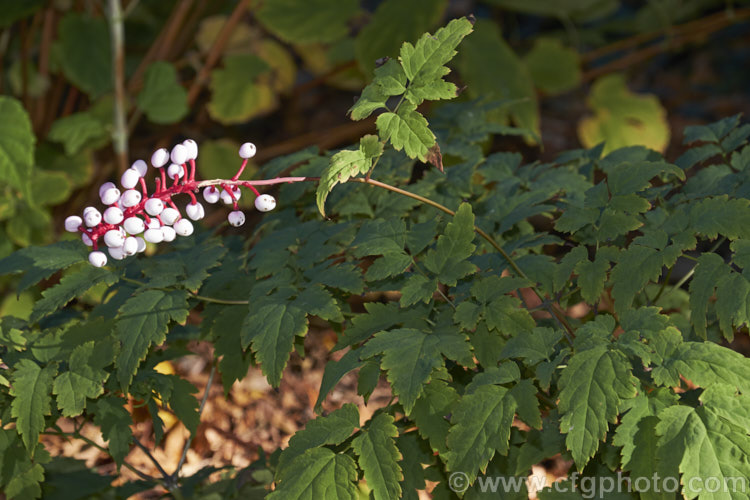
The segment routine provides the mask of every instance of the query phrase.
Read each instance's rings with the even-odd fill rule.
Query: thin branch
[[[199,420],[204,408],[212,385],[216,370],[216,366],[213,362],[202,400],[199,407],[198,412]],[[179,477],[179,473],[186,459],[186,456],[194,437],[191,434],[188,438],[183,448],[182,454],[174,473],[172,474],[172,478],[176,481]]]
[[[113,129],[112,133],[113,147],[117,160],[119,172],[124,172],[128,166],[127,150],[128,146],[128,130],[126,120],[127,99],[125,90],[124,49],[124,34],[123,17],[120,0],[108,0],[109,7],[108,12],[112,53],[113,69],[112,73],[115,93]]]
[[[160,473],[164,477],[165,482],[170,483],[170,475],[165,471],[161,465],[155,458],[147,448],[133,435],[133,440],[136,445],[144,452]]]

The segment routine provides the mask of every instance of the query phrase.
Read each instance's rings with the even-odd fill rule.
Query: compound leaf
[[[376,124],[380,138],[384,141],[390,141],[396,151],[404,150],[405,154],[411,158],[417,158],[426,163],[429,151],[436,143],[435,136],[428,126],[427,120],[416,110],[416,106],[409,102],[403,102],[396,112],[387,112],[378,116]]]
[[[107,340],[98,342],[90,341],[75,347],[68,361],[69,370],[58,375],[55,379],[53,387],[53,392],[57,397],[58,408],[62,411],[63,416],[70,417],[80,415],[86,407],[86,398],[93,399],[101,395],[104,391],[103,385],[109,377],[109,372],[103,368],[113,362],[116,352],[116,344]]]
[[[132,435],[131,425],[133,424],[131,416],[125,406],[126,401],[119,397],[110,395],[98,399],[92,403],[95,424],[100,427],[103,439],[109,442],[108,450],[119,467],[123,462],[125,457],[129,452]]]
[[[107,269],[88,266],[78,271],[67,275],[61,279],[59,283],[45,290],[42,294],[43,298],[35,303],[30,319],[31,322],[35,322],[67,304],[70,300],[83,294],[96,285],[103,282],[110,286],[117,280],[117,276]]]
[[[438,239],[436,248],[428,252],[424,259],[424,263],[428,270],[436,274],[439,280],[447,285],[454,286],[458,280],[476,271],[475,266],[467,260],[473,254],[475,247],[473,243],[474,237],[474,216],[469,203],[461,203],[453,219],[447,226],[444,233]]]
[[[307,450],[301,455],[295,458],[289,466],[280,472],[280,482],[275,491],[268,496],[268,500],[298,500],[334,498],[344,500],[355,500],[359,498],[357,489],[354,482],[357,478],[356,465],[353,459],[343,454],[337,454],[326,448],[316,447]]]
[[[16,420],[16,427],[21,436],[28,451],[32,454],[37,445],[39,434],[45,427],[45,416],[51,415],[51,394],[54,377],[57,371],[56,363],[41,367],[31,359],[23,359],[16,364],[14,368],[10,393],[14,398],[11,405],[11,414]]]

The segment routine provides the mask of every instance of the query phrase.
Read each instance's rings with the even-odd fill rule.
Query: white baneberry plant
[[[255,208],[264,213],[276,208],[276,199],[268,194],[260,194],[255,185],[269,182],[239,180],[249,160],[256,155],[257,147],[252,143],[243,143],[238,150],[242,161],[237,173],[229,180],[196,180],[196,160],[198,156],[198,145],[194,140],[188,139],[173,147],[171,152],[164,148],[156,150],[151,157],[151,164],[158,173],[154,181],[155,185],[150,194],[146,178],[149,168],[144,160],[138,159],[122,175],[120,180],[121,190],[112,182],[106,182],[99,188],[99,195],[102,203],[106,208],[102,211],[90,206],[83,209],[83,217],[73,215],[65,218],[64,225],[66,231],[81,234],[82,241],[92,249],[88,258],[93,267],[105,266],[109,257],[99,248],[103,242],[110,257],[118,261],[146,250],[146,242],[152,243],[171,242],[178,236],[190,236],[194,230],[191,220],[196,222],[205,216],[205,209],[194,194],[203,189],[203,199],[210,204],[222,201],[234,209],[228,216],[228,223],[236,227],[244,224],[245,216],[238,207],[242,187],[249,188],[255,196]],[[190,201],[184,208],[185,218],[173,200],[174,196],[185,194],[190,197]],[[301,180],[297,178],[275,179],[269,183],[290,182]]]

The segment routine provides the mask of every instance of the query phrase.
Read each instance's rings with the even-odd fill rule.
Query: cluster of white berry
[[[231,180],[221,180],[197,182],[195,178],[195,161],[198,155],[198,147],[195,141],[189,139],[172,147],[171,152],[164,148],[156,150],[151,157],[151,165],[159,171],[153,193],[149,195],[145,177],[149,167],[145,161],[139,159],[123,174],[120,180],[122,191],[112,182],[107,182],[99,188],[100,201],[107,207],[103,212],[92,206],[84,208],[83,217],[75,215],[65,218],[66,231],[80,233],[83,242],[94,249],[89,256],[89,262],[98,268],[107,264],[107,255],[98,249],[100,241],[104,242],[110,257],[120,260],[144,251],[147,243],[171,242],[178,236],[190,236],[194,230],[191,220],[184,218],[172,199],[175,194],[188,194],[192,200],[185,208],[186,217],[196,222],[205,216],[204,206],[198,202],[194,193],[204,184],[203,197],[207,203],[223,202],[234,207],[228,216],[228,222],[233,226],[241,226],[245,221],[245,214],[238,209],[238,201],[242,195],[240,186],[248,187],[256,194],[255,206],[259,211],[266,212],[275,209],[276,201],[272,196],[265,194],[261,195],[249,181],[237,181],[251,157],[255,156],[256,148],[253,143],[243,143],[238,152],[243,161],[238,171]],[[172,180],[172,185],[168,186],[167,176]]]

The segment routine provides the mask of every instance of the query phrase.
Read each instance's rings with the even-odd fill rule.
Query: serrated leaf
[[[107,285],[111,285],[117,280],[117,276],[110,271],[106,269],[88,266],[78,271],[70,274],[62,278],[58,284],[46,289],[42,294],[43,297],[34,304],[34,308],[30,317],[30,322],[35,322],[53,312],[66,305],[70,300],[83,294],[90,289],[98,284],[103,282]]]
[[[218,367],[225,393],[228,394],[235,381],[243,379],[247,373],[252,359],[250,355],[242,349],[239,333],[239,327],[247,314],[247,306],[221,306],[217,315],[210,320],[205,315],[201,327],[210,327],[210,334],[213,338],[214,348],[214,357],[219,358]],[[208,306],[204,312],[208,313]]]
[[[31,455],[36,447],[39,435],[45,428],[45,416],[51,415],[51,395],[53,380],[58,368],[54,363],[41,367],[30,359],[23,359],[14,366],[12,377],[12,384],[10,393],[14,398],[11,404],[11,414],[16,420],[16,427],[27,449]]]
[[[417,400],[409,416],[417,425],[417,429],[421,437],[429,440],[432,449],[442,455],[447,451],[446,441],[450,427],[448,417],[453,411],[455,405],[460,398],[457,392],[446,381],[434,378],[430,383],[425,385],[423,394]]]
[[[212,93],[207,108],[209,113],[213,119],[223,124],[234,124],[244,122],[259,114],[272,110],[276,104],[276,96],[268,85],[260,82],[256,83],[256,79],[269,70],[268,64],[260,58],[252,54],[229,54],[224,57],[222,68],[215,69],[211,74],[210,88]]]
[[[598,255],[593,262],[586,260],[578,263],[575,268],[575,272],[578,276],[577,281],[581,289],[581,295],[588,304],[597,304],[604,289],[604,285],[607,277],[607,273],[610,265],[609,260]]]
[[[36,141],[28,114],[17,99],[7,96],[0,96],[0,116],[4,117],[0,124],[0,180],[17,189],[26,197],[30,197],[30,183],[34,160],[34,146]]]
[[[260,9],[256,11],[256,16],[265,27],[285,41],[299,44],[315,42],[332,42],[344,37],[348,32],[347,22],[359,11],[359,3],[355,0],[275,0],[263,3]]]
[[[176,70],[171,64],[163,61],[156,61],[147,68],[144,77],[143,87],[137,96],[136,103],[139,109],[144,113],[151,122],[159,124],[167,124],[179,122],[188,113],[187,92],[179,83]]]
[[[377,354],[383,354],[381,368],[387,371],[387,377],[407,414],[411,412],[416,400],[423,393],[424,385],[429,379],[434,369],[445,364],[441,353],[445,348],[441,343],[439,335],[431,335],[412,328],[403,328],[394,330],[379,332],[363,348],[359,358],[364,359]]]
[[[101,430],[103,439],[109,442],[108,450],[119,467],[123,464],[125,456],[129,453],[132,436],[132,431],[130,427],[133,423],[130,415],[124,406],[126,402],[123,398],[110,395],[98,399],[92,403],[94,418],[94,422]]]
[[[418,491],[426,489],[425,474],[424,466],[433,464],[435,461],[431,451],[424,440],[420,439],[416,432],[401,434],[396,440],[398,449],[401,453],[403,458],[399,463],[403,471],[403,479],[401,483],[402,497],[405,500],[419,500]]]
[[[380,413],[373,418],[352,441],[352,446],[358,457],[358,462],[375,500],[386,500],[401,497],[401,488],[399,482],[404,478],[398,462],[402,457],[393,439],[399,435],[398,429],[393,423],[394,419],[390,414]]]
[[[190,382],[176,375],[171,375],[172,389],[168,400],[169,406],[182,423],[183,423],[193,437],[194,437],[200,421],[200,416],[198,412],[199,403],[197,399],[193,394],[198,392],[197,388]]]
[[[18,283],[18,294],[29,287],[50,276],[56,272],[83,261],[87,258],[87,249],[77,241],[62,241],[43,247],[29,247],[21,249],[0,261],[0,275],[24,272],[25,274]]]
[[[116,328],[116,337],[122,342],[122,347],[116,359],[117,378],[123,390],[129,386],[140,362],[144,359],[150,347],[164,342],[170,321],[184,322],[188,315],[187,292],[183,290],[174,290],[167,292],[159,290],[148,290],[130,297],[120,308]]]
[[[553,277],[553,290],[556,292],[565,288],[569,283],[570,276],[571,274],[581,261],[587,260],[588,253],[585,246],[581,245],[574,248],[561,259],[555,270]]]
[[[306,288],[296,297],[292,303],[294,306],[305,311],[310,315],[314,315],[329,321],[342,322],[344,318],[337,302],[329,292],[325,288],[320,285],[315,284]]]
[[[529,366],[532,366],[543,360],[549,360],[550,356],[555,353],[555,345],[562,339],[563,335],[561,331],[550,328],[537,327],[521,335],[515,335],[509,339],[502,351],[501,356],[504,358],[517,358],[524,359]]]
[[[690,208],[690,220],[691,226],[696,233],[707,238],[714,239],[720,234],[731,240],[750,237],[750,199],[730,199],[727,195],[723,195],[702,200],[693,204]]]
[[[724,336],[728,341],[732,341],[734,337],[734,328],[741,328],[748,320],[748,313],[747,309],[748,297],[750,294],[750,284],[746,278],[741,274],[733,272],[722,277],[716,284],[716,298],[715,309],[721,330]]]
[[[426,277],[422,275],[415,274],[406,279],[401,290],[401,297],[399,303],[403,308],[421,302],[428,303],[437,289],[437,281]]]
[[[532,329],[537,325],[529,312],[522,305],[521,301],[515,297],[507,296],[501,296],[494,300],[486,306],[485,316],[487,325],[490,330],[496,330],[506,336],[511,336],[524,334]]]
[[[324,205],[328,195],[335,185],[341,183],[345,183],[349,178],[357,176],[359,174],[366,174],[372,166],[373,162],[373,158],[382,154],[382,145],[378,141],[379,149],[371,138],[376,137],[371,135],[366,135],[361,140],[359,149],[355,150],[341,150],[332,157],[329,165],[321,176],[316,193],[317,204],[321,215],[325,216],[325,210]]]
[[[386,0],[378,5],[370,21],[357,35],[355,42],[355,52],[357,61],[363,72],[368,73],[377,60],[386,57],[395,57],[402,42],[414,42],[425,32],[434,26],[442,17],[446,4],[445,0],[420,0],[407,3],[396,0]]]
[[[358,491],[354,482],[357,478],[356,465],[353,459],[343,454],[337,454],[326,448],[313,448],[306,451],[295,459],[280,475],[280,482],[275,491],[265,498],[272,500],[292,500],[325,499],[358,500]]]
[[[691,312],[690,319],[694,329],[701,337],[706,338],[706,328],[707,324],[706,315],[709,301],[713,295],[715,288],[717,282],[730,273],[731,269],[718,254],[711,253],[704,253],[698,259],[694,270],[694,274],[689,287],[690,293],[690,306]]]
[[[241,339],[243,348],[251,345],[256,358],[260,362],[263,373],[268,379],[272,386],[277,387],[280,382],[282,372],[288,360],[293,347],[295,336],[303,336],[307,331],[307,320],[305,311],[294,306],[283,303],[275,303],[262,306],[249,314],[243,323],[241,333]]]
[[[428,126],[427,120],[416,110],[416,106],[409,102],[403,102],[396,112],[387,112],[378,116],[376,124],[380,138],[384,141],[390,141],[395,150],[399,151],[403,150],[407,156],[413,159],[417,158],[426,163],[429,151],[436,143],[435,136]]]
[[[348,438],[359,425],[359,413],[355,405],[348,403],[326,416],[322,416],[308,422],[303,429],[296,432],[291,438],[288,447],[280,454],[278,470],[282,473],[298,457],[308,450],[325,445],[338,445]]]
[[[428,252],[424,259],[424,263],[428,270],[437,275],[440,281],[450,286],[454,286],[458,280],[475,271],[475,266],[466,259],[472,256],[476,247],[473,243],[474,237],[474,216],[469,203],[461,203],[453,219],[447,226],[444,233],[439,238],[435,249]]]
[[[687,144],[699,141],[713,143],[718,143],[731,132],[740,125],[741,114],[737,114],[707,125],[695,125],[685,127],[683,144]]]
[[[650,248],[632,244],[628,249],[620,253],[618,261],[612,270],[610,278],[613,283],[612,296],[615,301],[615,310],[620,314],[630,308],[635,295],[642,290],[648,282],[657,280],[661,274],[664,262],[660,252]]]
[[[739,353],[711,342],[684,342],[676,346],[661,366],[655,368],[653,372],[654,381],[659,385],[672,386],[680,386],[680,375],[700,387],[706,388],[714,384],[726,384],[737,388],[743,393],[750,393],[750,360]]]
[[[63,17],[58,26],[59,53],[59,62],[65,76],[76,86],[94,98],[112,90],[112,76],[111,47],[108,26],[104,18],[70,12]]]
[[[658,442],[659,456],[669,469],[682,474],[683,494],[686,498],[713,499],[722,499],[734,496],[720,488],[715,491],[710,491],[708,479],[715,480],[717,485],[728,485],[735,484],[736,478],[750,478],[750,465],[745,461],[736,458],[745,455],[750,447],[750,440],[744,428],[738,428],[722,420],[709,410],[704,407],[693,408],[689,406],[676,405],[667,408],[659,413],[659,422],[656,426],[656,434],[660,436]]]
[[[463,396],[454,410],[451,420],[452,425],[447,440],[448,452],[446,456],[448,470],[462,472],[468,476],[468,482],[472,483],[480,471],[484,471],[492,457],[498,452],[503,455],[507,454],[509,447],[510,431],[517,404],[508,389],[497,385],[483,385],[471,394]]]
[[[609,350],[606,344],[576,353],[570,360],[561,375],[560,384],[561,388],[559,406],[561,416],[560,431],[566,435],[566,446],[570,450],[577,467],[580,471],[596,452],[608,429],[608,422],[614,423],[622,400],[635,397],[638,380],[631,374],[631,367],[626,357],[619,352]]]
[[[86,407],[86,398],[95,399],[104,392],[104,384],[111,374],[103,368],[113,362],[116,354],[116,345],[112,342],[105,340],[98,342],[90,341],[80,345],[73,350],[68,361],[68,370],[58,375],[54,381],[53,392],[57,397],[57,404],[64,417],[73,417],[81,414]]]
[[[641,161],[637,162],[623,162],[607,170],[607,182],[610,192],[613,196],[618,195],[627,195],[641,191],[651,186],[650,180],[655,177],[666,172],[673,175],[681,180],[685,180],[685,174],[683,170],[673,165],[663,161]],[[635,211],[639,209],[631,209],[631,211]]]
[[[315,412],[320,412],[321,406],[327,395],[344,376],[351,371],[363,365],[359,358],[359,353],[351,349],[337,361],[328,361],[325,366],[320,388],[319,393],[314,408]]]

